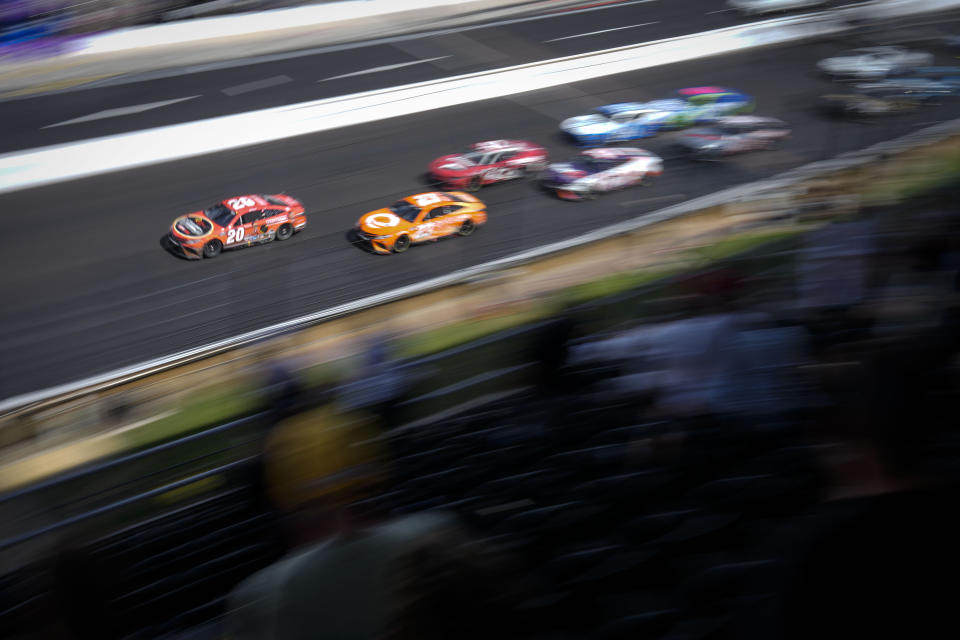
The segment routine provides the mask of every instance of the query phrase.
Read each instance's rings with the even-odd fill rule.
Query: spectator
[[[347,408],[368,410],[376,414],[387,430],[401,425],[399,405],[408,387],[408,382],[397,358],[393,355],[389,338],[383,335],[377,335],[372,338],[365,353],[364,361],[360,373],[341,391],[341,405]]]
[[[330,405],[293,417],[278,425],[268,442],[265,466],[272,497],[286,516],[294,553],[246,580],[231,594],[227,625],[229,637],[239,640],[267,639],[326,638],[341,640],[387,638],[395,639],[488,638],[509,636],[501,605],[513,586],[498,576],[496,558],[463,533],[452,515],[440,512],[415,514],[387,520],[365,517],[350,506],[357,500],[372,494],[385,476],[385,460],[374,421],[361,413],[345,413]]]

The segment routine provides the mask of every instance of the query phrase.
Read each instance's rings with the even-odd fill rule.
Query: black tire
[[[476,229],[476,224],[470,219],[466,219],[461,225],[457,233],[460,236],[468,236],[473,233]]]
[[[483,184],[482,180],[482,176],[478,174],[472,177],[466,184],[464,188],[468,192],[474,192],[479,191]]]
[[[393,253],[401,253],[405,251],[410,247],[411,243],[410,237],[406,235],[402,235],[397,237],[394,244],[393,249]]]
[[[214,239],[204,245],[203,250],[203,258],[213,258],[217,256],[222,252],[223,246],[219,240]]]
[[[279,241],[283,241],[288,239],[293,236],[294,232],[293,227],[289,224],[283,224],[277,230],[275,238]]]
[[[580,195],[581,197],[580,199],[584,201],[588,200],[592,200],[596,198],[596,193],[591,189],[587,189],[589,190],[582,191]]]

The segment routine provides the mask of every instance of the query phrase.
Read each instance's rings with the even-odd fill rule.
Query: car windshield
[[[603,171],[617,164],[617,161],[607,160],[600,160],[588,157],[584,157],[574,160],[572,163],[576,169],[592,173]]]
[[[464,150],[458,155],[460,159],[464,160],[473,164],[478,164],[485,154],[485,152],[479,152],[469,148]]]
[[[228,226],[234,216],[234,212],[224,205],[222,204],[216,204],[206,209],[202,212],[210,219],[220,226]]]
[[[419,208],[404,200],[399,200],[389,207],[392,212],[409,222],[414,222],[417,216],[420,212]]]

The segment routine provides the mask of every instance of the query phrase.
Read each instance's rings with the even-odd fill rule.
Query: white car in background
[[[728,7],[747,15],[756,15],[781,11],[814,8],[824,6],[828,4],[828,0],[727,0]]]
[[[897,46],[878,46],[852,50],[842,55],[821,60],[817,67],[823,72],[836,78],[857,79],[877,79],[904,72],[916,67],[930,66],[933,62],[933,55],[927,52],[915,51]]]

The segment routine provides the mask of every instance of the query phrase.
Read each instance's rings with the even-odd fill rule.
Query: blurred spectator
[[[331,638],[339,640],[387,638],[427,640],[431,638],[488,638],[509,636],[502,604],[514,586],[503,581],[496,557],[461,531],[453,515],[441,512],[423,513],[384,520],[353,508],[355,501],[374,495],[385,476],[386,462],[375,422],[362,413],[342,411],[330,405],[286,419],[270,436],[265,460],[266,474],[274,501],[285,513],[295,552],[245,581],[231,594],[227,625],[231,639]]]
[[[264,390],[269,408],[274,418],[278,420],[292,415],[302,408],[301,404],[305,403],[305,390],[302,382],[289,363],[279,360],[271,360],[267,365],[262,377],[264,378]]]
[[[868,284],[867,279],[868,259],[874,251],[873,235],[877,232],[872,221],[858,221],[832,224],[812,231],[804,235],[803,246],[797,260],[796,273],[798,284],[796,306],[809,311],[828,311],[846,308],[864,301]]]
[[[364,359],[360,373],[340,391],[340,405],[346,408],[367,410],[376,414],[386,428],[391,429],[400,425],[399,404],[409,386],[400,362],[393,354],[389,337],[382,335],[376,335],[370,341],[364,355]]]

